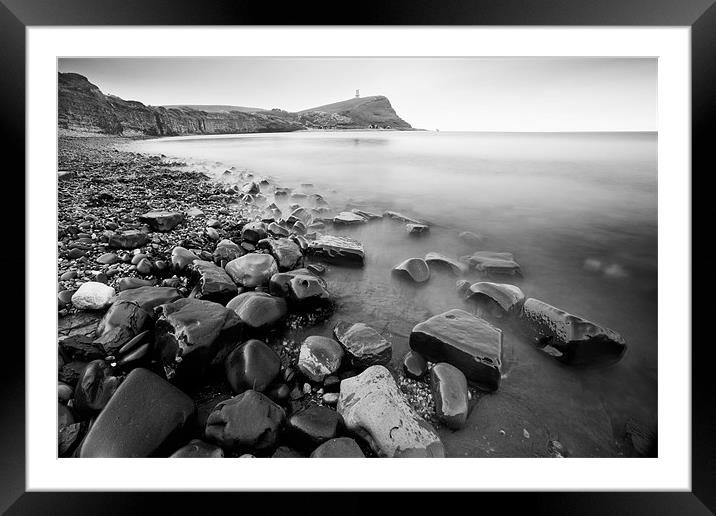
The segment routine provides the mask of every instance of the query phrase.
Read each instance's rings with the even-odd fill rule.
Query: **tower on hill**
[[[359,89],[356,89],[355,98],[360,98]]]

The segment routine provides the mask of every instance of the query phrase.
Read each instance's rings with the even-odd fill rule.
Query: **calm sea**
[[[455,277],[436,273],[427,286],[418,289],[393,280],[389,269],[404,259],[436,250],[454,258],[476,251],[456,237],[459,231],[471,231],[486,237],[481,250],[513,252],[525,276],[518,284],[528,297],[535,297],[620,332],[630,345],[627,355],[617,365],[598,369],[565,367],[507,330],[505,334],[505,375],[498,393],[481,398],[465,430],[454,433],[446,430],[442,436],[450,455],[511,456],[543,455],[547,440],[558,439],[573,456],[617,455],[616,441],[629,418],[654,427],[657,414],[657,135],[653,133],[507,133],[353,131],[167,138],[133,142],[129,150],[176,157],[217,178],[230,166],[272,179],[273,184],[321,194],[339,211],[350,204],[371,211],[396,210],[434,224],[427,238],[409,238],[402,224],[386,219],[358,227],[331,231],[362,240],[366,251],[366,266],[362,269],[330,268],[326,278],[339,303],[335,316],[325,324],[302,333],[327,334],[337,319],[368,322],[393,340],[396,367],[405,353],[411,327],[427,317],[450,308],[468,308],[455,293]]]

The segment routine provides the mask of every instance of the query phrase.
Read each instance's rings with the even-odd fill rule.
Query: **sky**
[[[386,95],[399,116],[416,128],[464,131],[657,131],[657,60],[652,58],[299,58],[193,57],[189,58],[67,58],[58,60],[59,71],[81,73],[105,93],[155,106],[177,104],[214,104],[283,109],[296,111],[354,97],[357,88],[361,96]]]

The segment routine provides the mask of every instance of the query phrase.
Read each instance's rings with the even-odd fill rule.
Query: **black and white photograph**
[[[658,458],[658,387],[669,375],[668,364],[658,364],[658,169],[657,85],[659,61],[653,57],[58,57],[57,62],[57,458],[99,458]]]

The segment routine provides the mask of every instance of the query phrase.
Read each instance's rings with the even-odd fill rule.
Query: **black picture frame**
[[[412,0],[342,5],[318,1],[275,5],[268,2],[204,0],[196,3],[189,0],[0,0],[0,91],[2,139],[5,154],[16,158],[16,167],[8,175],[25,168],[25,30],[27,26],[98,25],[380,25],[687,26],[691,28],[692,118],[692,192],[704,192],[705,188],[696,188],[713,169],[710,154],[716,119],[716,7],[713,0],[546,0],[438,1]],[[712,396],[711,371],[715,347],[706,339],[697,340],[692,332],[692,492],[595,493],[557,493],[449,494],[453,503],[484,510],[493,505],[503,512],[526,505],[533,514],[711,514],[716,512],[716,413]],[[24,335],[18,335],[14,342],[3,343],[2,412],[3,423],[0,444],[0,509],[11,514],[115,514],[148,512],[156,502],[163,512],[207,511],[206,499],[211,496],[211,504],[235,504],[238,496],[242,506],[267,503],[265,494],[227,494],[205,493],[191,496],[175,493],[25,493],[25,349],[18,342]],[[362,513],[375,509],[374,497],[359,493],[347,493],[326,502],[331,511]],[[415,493],[400,502],[403,511],[446,503],[430,493]],[[692,321],[703,321],[713,302],[685,299],[660,301],[692,304]],[[317,503],[310,493],[292,493],[285,502],[293,513]],[[24,306],[24,284],[9,288],[15,306]],[[706,217],[693,216],[692,235],[708,241],[710,233],[697,231]],[[704,257],[692,252],[692,270],[710,271]],[[13,253],[14,269],[24,253],[24,246]],[[663,343],[682,353],[688,343]],[[662,372],[669,364],[660,364]],[[13,274],[18,283],[21,276]]]

